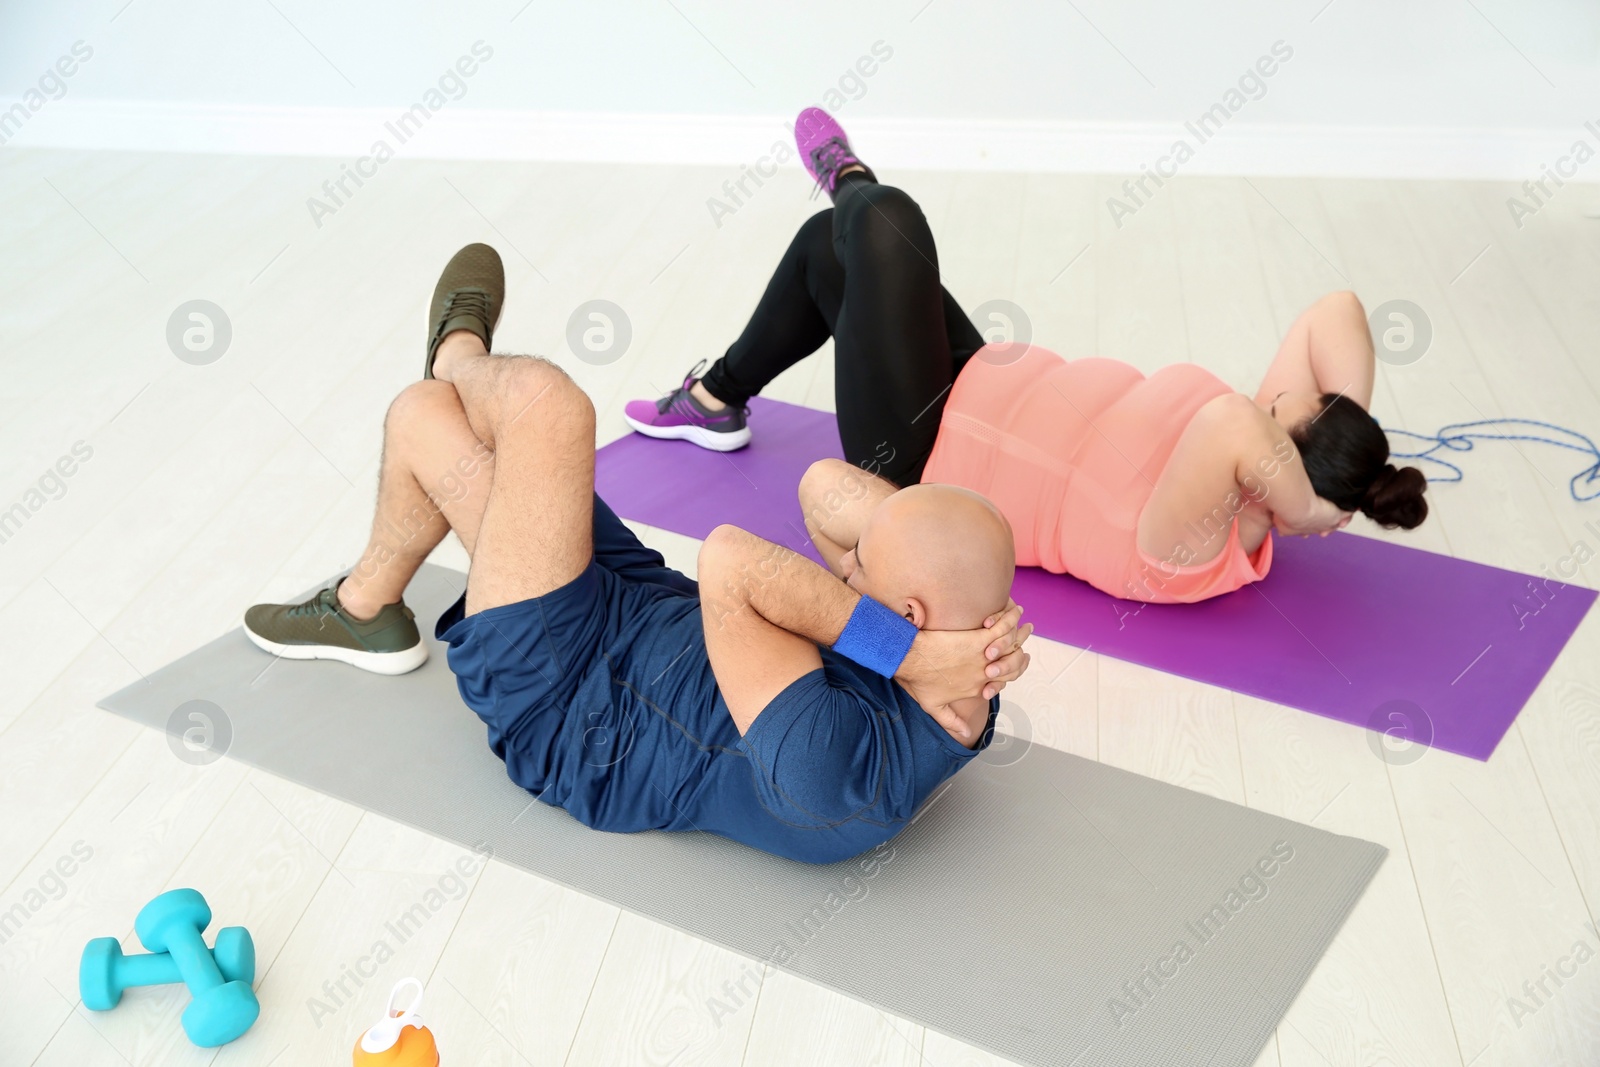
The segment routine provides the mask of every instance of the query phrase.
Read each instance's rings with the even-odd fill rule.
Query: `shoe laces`
[[[447,294],[438,322],[441,329],[451,319],[463,313],[471,314],[487,325],[491,320],[489,293],[479,288],[465,288],[451,291]]]
[[[832,186],[836,172],[842,168],[859,162],[844,139],[834,135],[813,148],[810,155],[818,186],[812,192],[812,199],[825,185]]]
[[[701,374],[708,362],[703,358],[691,368],[681,385],[656,402],[658,413],[664,414],[682,398],[688,400],[692,399],[690,391],[695,383],[700,380]],[[739,407],[742,415],[748,418],[750,411],[748,404]],[[720,416],[724,412],[716,412],[712,414]],[[731,410],[733,405],[729,405],[724,410]]]
[[[689,392],[693,385],[699,378],[706,365],[707,361],[703,359],[694,365],[685,377],[682,384],[657,401],[658,413],[664,414],[683,396]]]
[[[289,607],[285,614],[290,617],[300,617],[325,614],[330,611],[338,612],[336,586],[321,590],[307,601]]]

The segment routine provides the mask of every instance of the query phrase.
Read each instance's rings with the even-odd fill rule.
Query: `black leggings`
[[[842,178],[834,207],[808,218],[791,242],[742,334],[701,379],[708,393],[727,404],[742,405],[783,371],[817,350],[831,335],[835,341],[835,387],[840,436],[846,460],[904,486],[918,481],[933,447],[947,394],[962,366],[984,343],[977,329],[940,283],[934,239],[919,206],[906,193],[856,174]]]

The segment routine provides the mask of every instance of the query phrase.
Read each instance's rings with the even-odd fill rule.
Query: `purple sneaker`
[[[631,427],[639,433],[655,438],[687,440],[706,449],[723,452],[736,450],[747,446],[752,436],[746,421],[746,409],[730,405],[719,411],[710,411],[689,392],[698,379],[696,375],[706,366],[702,360],[688,375],[681,386],[658,401],[634,400],[625,405],[624,417]]]
[[[833,197],[836,191],[839,171],[854,165],[862,166],[875,182],[876,177],[854,153],[842,128],[825,110],[813,107],[802,111],[797,118],[794,129],[797,148],[804,165],[819,187]]]

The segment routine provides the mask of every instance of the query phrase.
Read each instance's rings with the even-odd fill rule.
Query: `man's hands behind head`
[[[947,730],[969,745],[975,740],[973,724],[954,705],[979,699],[987,701],[1025,672],[1031,658],[1022,647],[1033,631],[1032,624],[1020,625],[1021,607],[1008,599],[1006,609],[985,619],[981,628],[961,631],[920,630],[894,679]]]

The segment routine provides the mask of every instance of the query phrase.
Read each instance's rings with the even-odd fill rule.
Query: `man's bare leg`
[[[437,379],[453,385],[474,436],[495,453],[493,480],[476,534],[467,592],[466,614],[540,596],[570,582],[586,568],[593,554],[594,409],[587,395],[557,366],[538,358],[490,356],[477,337],[462,330],[443,339],[432,371]]]
[[[425,662],[429,652],[412,615],[402,602],[402,593],[427,555],[453,527],[470,553],[474,550],[493,479],[494,455],[474,434],[455,389],[448,383],[424,380],[401,391],[385,418],[378,498],[369,542],[352,571],[333,588],[324,588],[300,604],[255,604],[245,612],[244,631],[255,644],[274,655],[294,659],[333,659],[384,675],[404,674]]]
[[[455,388],[443,381],[419,381],[403,390],[390,407],[384,423],[384,444],[373,527],[366,549],[337,592],[341,606],[357,619],[371,618],[386,605],[399,602],[405,588],[428,555],[453,529],[470,556],[473,552],[494,475],[494,452],[474,434]]]

